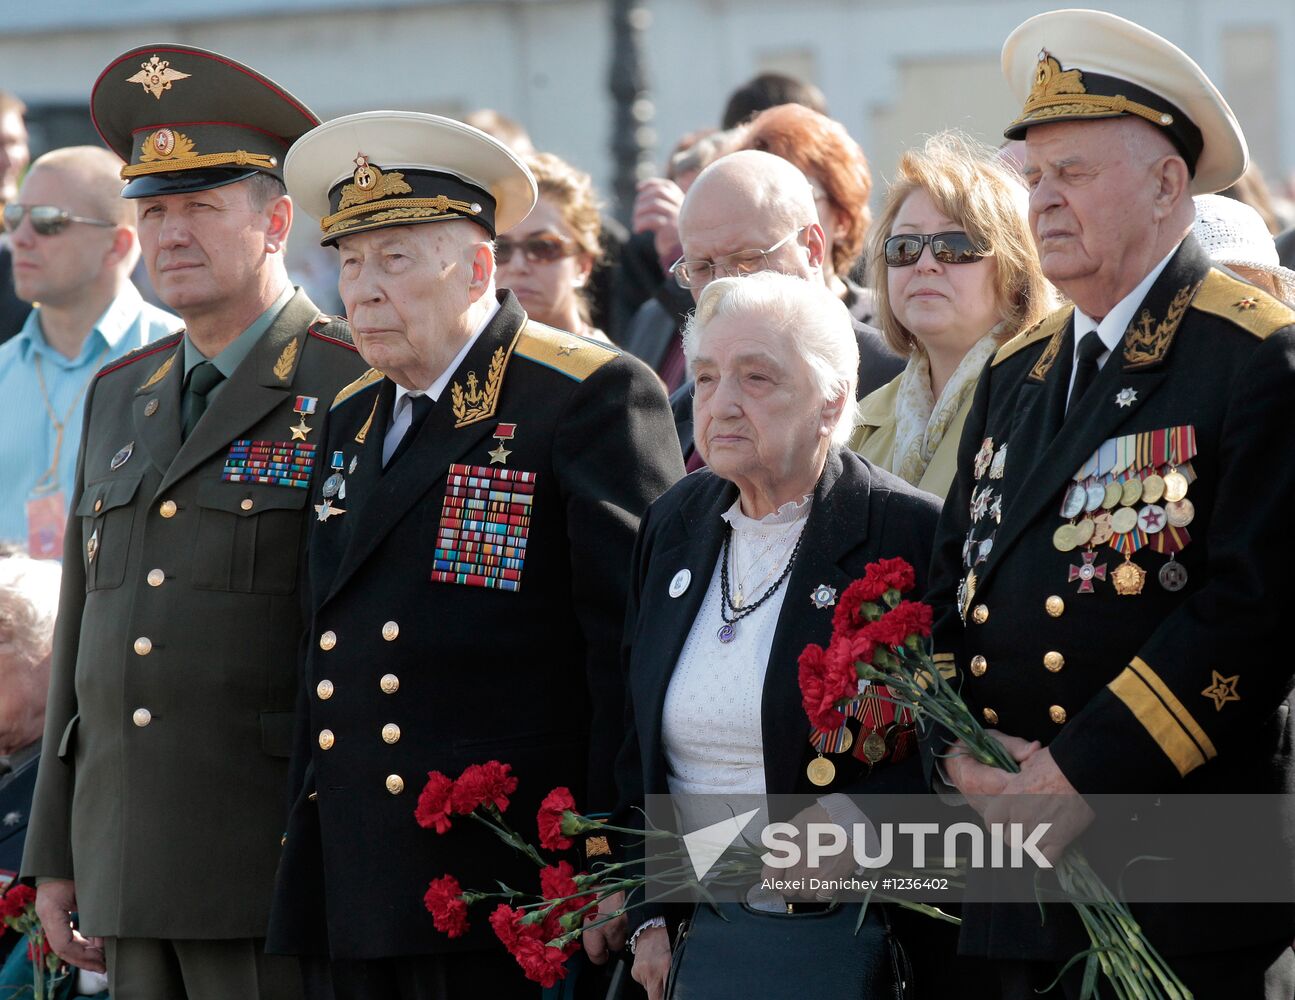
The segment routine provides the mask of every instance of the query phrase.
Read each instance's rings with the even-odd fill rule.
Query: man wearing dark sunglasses
[[[72,500],[42,756],[23,871],[38,880],[37,910],[54,951],[76,966],[108,971],[113,995],[148,1000],[290,1000],[300,992],[294,963],[264,955],[263,944],[282,832],[301,622],[296,586],[323,414],[337,390],[364,370],[344,322],[326,317],[289,281],[283,260],[294,211],[282,185],[281,163],[292,141],[318,121],[310,110],[267,78],[214,52],[167,43],[130,50],[110,62],[91,91],[92,120],[117,158],[125,198],[134,201],[143,256],[156,292],[183,319],[185,328],[102,368],[87,388],[82,448],[68,496]],[[113,241],[102,211],[26,193],[9,215],[17,239],[38,248],[73,242],[88,247]]]
[[[72,495],[81,430],[81,409],[88,383],[102,366],[180,327],[179,318],[145,302],[128,277],[139,256],[132,204],[120,197],[119,160],[104,148],[83,146],[56,150],[38,159],[26,176],[16,199],[4,205],[3,218],[13,251],[13,275],[18,295],[36,306],[17,336],[0,347],[0,397],[6,401],[8,431],[0,442],[0,466],[7,471],[0,483],[0,541],[20,544],[36,558],[61,558],[66,514]]]
[[[1289,802],[1295,781],[1288,615],[1295,597],[1290,561],[1290,498],[1295,490],[1295,310],[1213,264],[1193,235],[1193,195],[1231,187],[1248,167],[1245,137],[1224,98],[1188,54],[1137,24],[1098,10],[1060,10],[1034,16],[1015,29],[1002,50],[1003,69],[1023,108],[1004,135],[1024,140],[1029,219],[1044,273],[1071,303],[1001,346],[982,375],[962,436],[957,475],[940,522],[931,576],[935,653],[961,668],[961,695],[1021,765],[1009,776],[933,739],[947,777],[991,823],[1049,824],[1039,848],[1053,860],[1072,842],[1091,857],[1117,842],[1131,849],[1124,858],[1156,856],[1155,874],[1108,854],[1105,868],[1127,894],[1133,916],[1191,996],[1288,999],[1295,995],[1295,909],[1289,880],[1290,810],[1268,824],[1237,824],[1231,837],[1196,831],[1199,851],[1167,846],[1156,818],[1096,804],[1095,793],[1145,793],[1174,804],[1176,828],[1201,826],[1191,808],[1227,816],[1208,795],[1263,795]],[[1005,1000],[1083,993],[1087,938],[1069,907],[991,902],[969,905],[962,916],[961,951],[994,961]],[[1216,904],[1198,877],[1224,860],[1229,894],[1252,859],[1263,858],[1263,886],[1280,885],[1269,905]],[[1191,906],[1164,890],[1191,883]],[[1252,881],[1239,898],[1258,895]]]
[[[670,270],[675,281],[698,299],[706,285],[716,277],[739,276],[769,269],[815,281],[824,281],[822,265],[826,251],[825,237],[819,224],[813,189],[804,174],[788,161],[769,153],[747,150],[726,155],[702,171],[690,187],[678,220],[683,254]],[[854,320],[860,354],[858,398],[891,381],[905,363],[886,348],[878,330]],[[689,471],[703,464],[693,445],[691,379],[672,395],[671,403]]]

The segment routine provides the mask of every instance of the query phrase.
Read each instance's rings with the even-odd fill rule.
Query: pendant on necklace
[[[743,607],[744,599],[741,585],[739,584],[736,593],[733,598],[732,604],[735,609]]]
[[[736,628],[734,623],[726,623],[718,629],[717,634],[720,642],[726,644],[732,642],[735,637]]]

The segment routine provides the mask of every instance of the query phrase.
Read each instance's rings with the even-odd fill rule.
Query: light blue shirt
[[[35,496],[61,490],[66,505],[71,503],[82,428],[82,411],[89,382],[104,365],[151,341],[182,328],[181,319],[144,301],[133,285],[128,284],[98,320],[77,357],[70,360],[49,345],[41,329],[39,308],[33,310],[17,335],[0,346],[0,400],[4,400],[3,421],[0,425],[0,541],[17,542],[26,550],[28,537],[27,502]],[[63,438],[56,457],[57,434],[41,392],[42,375],[50,408],[64,425]]]

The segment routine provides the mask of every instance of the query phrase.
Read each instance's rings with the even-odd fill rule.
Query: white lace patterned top
[[[663,713],[663,744],[668,767],[667,783],[671,794],[762,794],[766,791],[763,763],[761,708],[765,675],[787,583],[754,612],[738,621],[733,641],[722,644],[717,635],[724,622],[720,614],[722,553],[715,566],[703,601],[683,647],[667,691]],[[800,503],[790,502],[760,521],[744,516],[737,501],[722,516],[732,527],[729,573],[731,597],[741,585],[746,605],[756,601],[782,573],[808,516],[813,498],[806,496]]]

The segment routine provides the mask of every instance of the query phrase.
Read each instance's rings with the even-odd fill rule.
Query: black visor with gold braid
[[[1203,138],[1200,130],[1183,111],[1164,98],[1131,82],[1107,75],[1075,69],[1063,70],[1057,59],[1045,50],[1040,52],[1033,82],[1022,112],[1003,132],[1007,139],[1022,139],[1031,125],[1137,116],[1160,128],[1182,156],[1193,174],[1203,148]]]
[[[321,220],[322,245],[334,245],[339,237],[380,228],[461,219],[466,219],[481,225],[491,237],[495,236],[495,199],[486,191],[453,174],[416,167],[381,168],[362,155],[356,156],[354,173],[333,186],[329,193],[330,213]]]
[[[282,179],[282,163],[294,140],[318,124],[318,118],[303,104],[269,78],[221,54],[193,47],[166,43],[132,49],[113,60],[100,75],[91,93],[91,118],[108,146],[126,162],[120,174],[127,183],[122,196],[132,198],[198,191],[227,184],[263,172]]]

